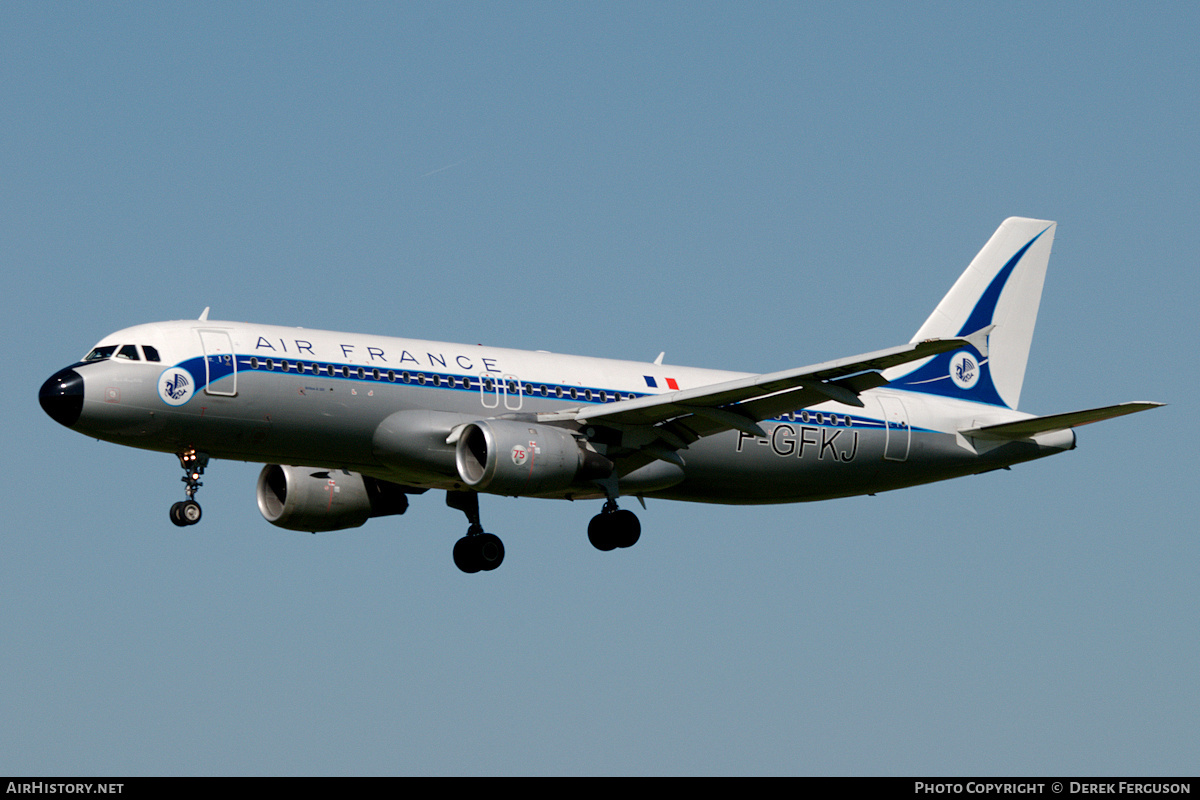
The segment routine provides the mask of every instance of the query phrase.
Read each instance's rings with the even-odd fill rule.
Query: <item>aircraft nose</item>
[[[84,398],[84,384],[82,376],[72,368],[68,367],[54,374],[43,384],[39,392],[39,401],[43,409],[50,417],[64,426],[71,427],[77,422],[82,411]]]

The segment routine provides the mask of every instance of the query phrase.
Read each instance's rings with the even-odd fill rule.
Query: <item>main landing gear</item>
[[[641,531],[640,521],[632,511],[618,509],[616,501],[610,498],[606,502],[601,513],[592,518],[588,527],[588,537],[593,546],[602,551],[610,551],[614,549],[630,547],[638,541]]]
[[[200,505],[194,500],[194,495],[202,484],[200,480],[209,461],[208,454],[198,453],[193,449],[176,454],[186,475],[181,479],[186,485],[187,500],[175,503],[171,506],[169,514],[172,523],[181,527],[193,525],[199,522],[202,514]]]
[[[478,493],[471,491],[447,491],[446,503],[450,507],[464,512],[468,518],[469,526],[467,533],[455,543],[453,550],[454,564],[465,573],[494,570],[503,562],[505,551],[502,541],[496,535],[484,532],[479,517]],[[634,512],[619,509],[614,499],[608,499],[601,513],[593,517],[588,527],[588,538],[597,549],[604,551],[630,547],[639,540],[641,532],[640,522]]]
[[[467,534],[456,542],[453,551],[454,564],[465,573],[494,570],[503,562],[505,552],[503,544],[499,537],[493,534],[484,532],[480,522],[478,502],[478,493],[471,491],[460,492],[447,491],[446,502],[448,506],[462,511],[466,514],[469,524]]]

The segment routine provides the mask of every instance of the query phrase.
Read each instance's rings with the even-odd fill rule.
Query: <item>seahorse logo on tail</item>
[[[975,386],[979,379],[980,367],[970,353],[964,351],[956,354],[950,361],[950,376],[956,386],[962,389],[969,389]]]

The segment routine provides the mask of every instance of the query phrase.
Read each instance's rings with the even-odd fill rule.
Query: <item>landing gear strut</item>
[[[202,513],[200,505],[194,500],[194,496],[202,483],[199,479],[203,474],[209,460],[209,455],[202,453],[197,453],[193,448],[177,454],[185,474],[181,479],[186,485],[187,500],[175,503],[171,506],[169,515],[172,522],[180,527],[193,525],[200,521]]]
[[[454,564],[463,572],[468,573],[493,570],[501,564],[505,553],[503,543],[496,535],[484,532],[480,522],[478,502],[478,493],[471,491],[460,492],[447,491],[446,503],[450,507],[464,512],[468,518],[469,526],[467,534],[456,542],[453,551]]]
[[[601,513],[592,518],[588,527],[588,537],[593,546],[602,551],[610,551],[614,549],[630,547],[638,541],[641,531],[640,521],[632,511],[618,509],[615,499],[609,498],[606,502]]]

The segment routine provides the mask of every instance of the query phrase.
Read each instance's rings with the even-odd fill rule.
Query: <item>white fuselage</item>
[[[159,451],[199,450],[217,458],[342,468],[413,487],[463,489],[447,435],[455,426],[481,419],[533,419],[538,415],[706,386],[747,376],[741,373],[429,341],[253,324],[203,320],[155,323],[124,329],[104,338],[96,348],[140,346],[140,359],[113,357],[76,366],[85,383],[84,404],[75,429],[103,439]],[[724,503],[791,502],[873,492],[987,470],[1069,449],[1075,440],[1070,431],[982,448],[954,433],[962,428],[1020,419],[1029,415],[981,404],[882,388],[862,392],[862,408],[829,401],[762,421],[763,437],[734,430],[704,438],[682,451],[684,478],[666,488],[632,479],[620,492]],[[551,495],[575,498],[604,496],[598,487],[578,486]],[[157,352],[159,362],[146,361],[147,352]]]

